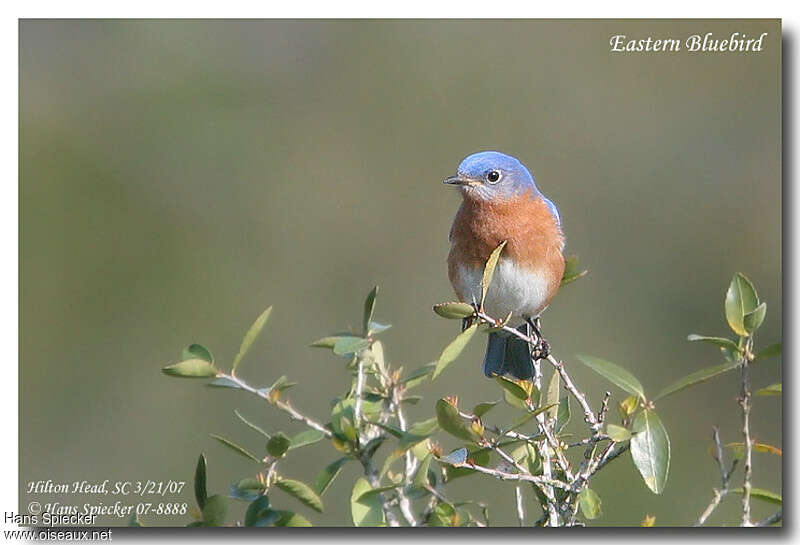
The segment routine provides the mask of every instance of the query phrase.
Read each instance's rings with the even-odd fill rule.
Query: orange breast
[[[541,271],[549,275],[549,301],[558,289],[564,269],[563,249],[564,245],[564,236],[550,210],[543,200],[528,193],[516,199],[498,202],[465,197],[456,215],[450,232],[451,248],[448,258],[449,281],[456,287],[455,277],[459,266],[465,266],[482,270],[490,254],[504,239],[508,241],[501,257],[531,270]],[[463,294],[457,293],[461,300]]]

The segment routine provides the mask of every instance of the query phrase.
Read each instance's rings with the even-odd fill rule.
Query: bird
[[[456,175],[445,178],[442,183],[460,189],[462,201],[455,215],[449,234],[448,277],[459,300],[478,307],[481,301],[481,283],[485,264],[493,250],[506,240],[485,298],[483,312],[496,319],[502,319],[512,313],[508,325],[537,339],[535,347],[529,347],[525,341],[504,330],[490,332],[483,364],[483,372],[488,377],[507,375],[523,380],[531,380],[534,374],[533,359],[546,358],[550,348],[541,336],[539,318],[558,291],[565,266],[563,253],[565,241],[560,214],[555,204],[540,192],[529,169],[516,158],[497,151],[482,151],[468,156],[459,164]]]

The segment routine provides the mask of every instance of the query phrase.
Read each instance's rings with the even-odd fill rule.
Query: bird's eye
[[[500,178],[501,177],[499,172],[495,170],[492,170],[487,173],[486,177],[488,182],[493,184],[498,182]]]

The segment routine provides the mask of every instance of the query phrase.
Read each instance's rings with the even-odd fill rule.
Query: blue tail
[[[491,332],[489,336],[486,353],[483,364],[483,372],[488,377],[507,374],[520,379],[527,380],[533,378],[534,370],[527,343],[517,337],[504,332]]]

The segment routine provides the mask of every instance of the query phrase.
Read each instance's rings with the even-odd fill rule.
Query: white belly
[[[513,312],[512,324],[518,325],[523,322],[523,316],[536,317],[543,311],[548,292],[549,280],[544,272],[532,271],[518,267],[509,261],[500,258],[485,300],[484,307],[487,314],[494,318],[501,319],[505,318],[509,312]],[[460,266],[458,270],[456,279],[459,285],[459,290],[467,303],[480,302],[483,269]]]

